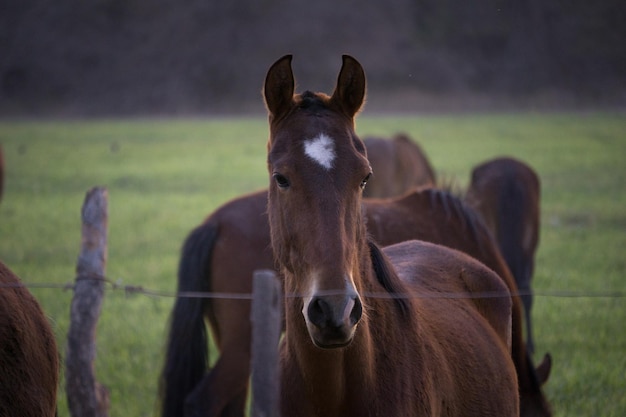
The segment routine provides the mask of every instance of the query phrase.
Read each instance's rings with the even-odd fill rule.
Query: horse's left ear
[[[358,112],[362,105],[365,97],[366,87],[366,79],[364,71],[359,62],[354,58],[348,55],[342,55],[343,63],[339,74],[335,90],[331,98],[331,102],[337,105],[348,117],[352,118]]]
[[[266,106],[272,117],[278,119],[289,109],[293,102],[293,96],[295,87],[295,83],[291,66],[292,55],[285,55],[273,64],[268,71],[265,81],[263,92]]]

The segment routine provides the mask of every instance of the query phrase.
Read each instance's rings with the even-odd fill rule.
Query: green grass
[[[174,293],[179,248],[188,232],[216,207],[234,196],[264,187],[267,182],[265,167],[266,122],[264,118],[234,118],[215,120],[163,120],[47,122],[0,122],[0,138],[7,167],[4,199],[0,203],[0,258],[28,283],[62,284],[73,281],[80,244],[80,210],[86,191],[97,184],[109,187],[109,254],[106,275],[121,283]],[[497,155],[511,155],[526,161],[536,169],[542,179],[542,231],[533,288],[544,294],[536,297],[534,315],[538,357],[548,350],[553,354],[553,371],[545,389],[557,416],[626,416],[626,298],[553,296],[561,290],[584,293],[626,292],[626,163],[626,117],[618,113],[563,114],[519,114],[375,117],[362,114],[357,125],[357,133],[388,135],[403,130],[420,142],[440,175],[466,186],[472,166]],[[111,390],[111,417],[155,415],[156,384],[161,365],[167,320],[174,299],[107,291],[97,333],[98,350],[96,368],[98,379]],[[63,354],[69,322],[70,290],[39,288],[32,290],[51,319]],[[64,389],[59,392],[61,417],[68,415]]]

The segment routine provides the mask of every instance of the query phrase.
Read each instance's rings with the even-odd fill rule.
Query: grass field
[[[99,184],[109,188],[109,246],[107,276],[121,284],[174,293],[179,249],[186,234],[217,206],[237,195],[264,187],[268,181],[265,166],[266,119],[262,118],[231,118],[215,120],[183,120],[0,122],[0,139],[7,167],[4,197],[0,203],[0,258],[29,284],[63,284],[73,281],[80,244],[80,211],[86,190]],[[421,143],[441,177],[455,178],[462,187],[467,184],[472,166],[497,155],[514,155],[534,167],[542,179],[542,227],[534,284],[537,293],[534,315],[538,357],[548,350],[553,356],[553,370],[545,389],[557,416],[626,416],[626,183],[626,116],[622,113],[554,114],[521,114],[376,117],[364,114],[358,120],[357,133],[387,135],[404,130]],[[111,417],[155,415],[157,378],[161,367],[167,320],[174,299],[107,291],[98,328],[97,376],[111,390]],[[70,291],[54,288],[32,288],[53,323],[63,353],[69,324]],[[59,391],[60,416],[68,416],[64,387]]]

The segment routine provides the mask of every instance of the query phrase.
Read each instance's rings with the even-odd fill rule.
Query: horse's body
[[[365,97],[365,74],[357,61],[345,54],[335,90],[331,97],[311,92],[295,95],[290,56],[282,58],[271,67],[265,80],[264,95],[269,114],[268,170],[271,178],[268,196],[268,214],[273,252],[283,279],[285,296],[285,335],[281,345],[281,409],[283,415],[324,416],[436,415],[441,416],[519,415],[518,394],[515,371],[503,336],[493,329],[506,329],[511,323],[511,300],[505,284],[494,272],[463,254],[444,247],[417,241],[406,242],[383,253],[368,237],[361,209],[362,190],[372,173],[364,145],[354,132],[354,118]],[[484,300],[491,308],[479,312],[471,300],[451,300],[444,297],[450,293],[476,294],[475,285],[502,295]],[[368,294],[403,296],[394,300],[382,299]],[[419,296],[434,297],[438,300],[415,298]]]
[[[53,332],[45,315],[34,297],[21,283],[18,277],[4,264],[0,261],[0,416],[41,417],[51,417],[56,415],[56,399],[59,374],[59,357]]]
[[[363,141],[366,147],[369,161],[373,171],[373,175],[363,193],[364,198],[382,198],[399,196],[413,188],[423,186],[434,186],[436,181],[435,173],[428,159],[420,146],[404,134],[397,134],[391,139],[387,139],[375,137],[365,137]]]
[[[521,161],[511,158],[497,158],[479,165],[473,169],[466,198],[468,202],[482,217],[497,241],[501,252],[506,261],[520,291],[525,313],[527,344],[528,350],[532,353],[534,349],[534,341],[532,336],[531,311],[533,300],[531,289],[531,284],[534,268],[534,258],[539,239],[540,207],[540,181],[533,169]]]
[[[163,415],[179,415],[183,400],[193,390],[189,399],[195,409],[209,410],[208,416],[243,416],[249,373],[251,331],[250,316],[250,301],[224,298],[208,299],[180,298],[173,313],[167,363],[163,375],[165,403],[171,405]],[[269,269],[274,267],[270,242],[270,233],[267,215],[267,189],[232,200],[215,211],[188,236],[181,255],[179,275],[179,291],[206,291],[248,294],[252,292],[252,275],[255,269]],[[446,191],[434,189],[420,189],[394,199],[364,200],[363,208],[367,221],[368,231],[380,244],[387,245],[411,239],[418,239],[445,245],[462,251],[479,260],[503,277],[513,291],[517,291],[513,279],[494,241],[483,223],[457,198]],[[522,336],[521,307],[519,298],[513,298],[512,356],[518,375],[522,415],[533,416],[549,416],[549,408],[540,388],[546,377],[538,379],[527,355]],[[221,353],[210,373],[203,375],[206,369],[206,332],[203,320],[204,313],[209,318],[217,346]],[[184,379],[185,369],[197,373],[193,379]]]

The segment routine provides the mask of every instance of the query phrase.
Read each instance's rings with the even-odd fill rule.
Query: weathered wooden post
[[[281,284],[272,270],[256,270],[253,277],[253,297],[251,314],[252,328],[252,356],[251,360],[252,378],[252,417],[279,417],[279,395],[280,391],[279,376],[279,341],[282,329],[282,305]]]
[[[100,314],[105,285],[104,279],[107,256],[108,196],[106,188],[96,187],[87,192],[82,209],[82,235],[81,250],[77,263],[77,273],[70,313],[71,317],[66,354],[66,388],[69,410],[72,417],[107,417],[109,408],[109,394],[107,389],[96,381],[94,363],[96,352],[96,326]]]

